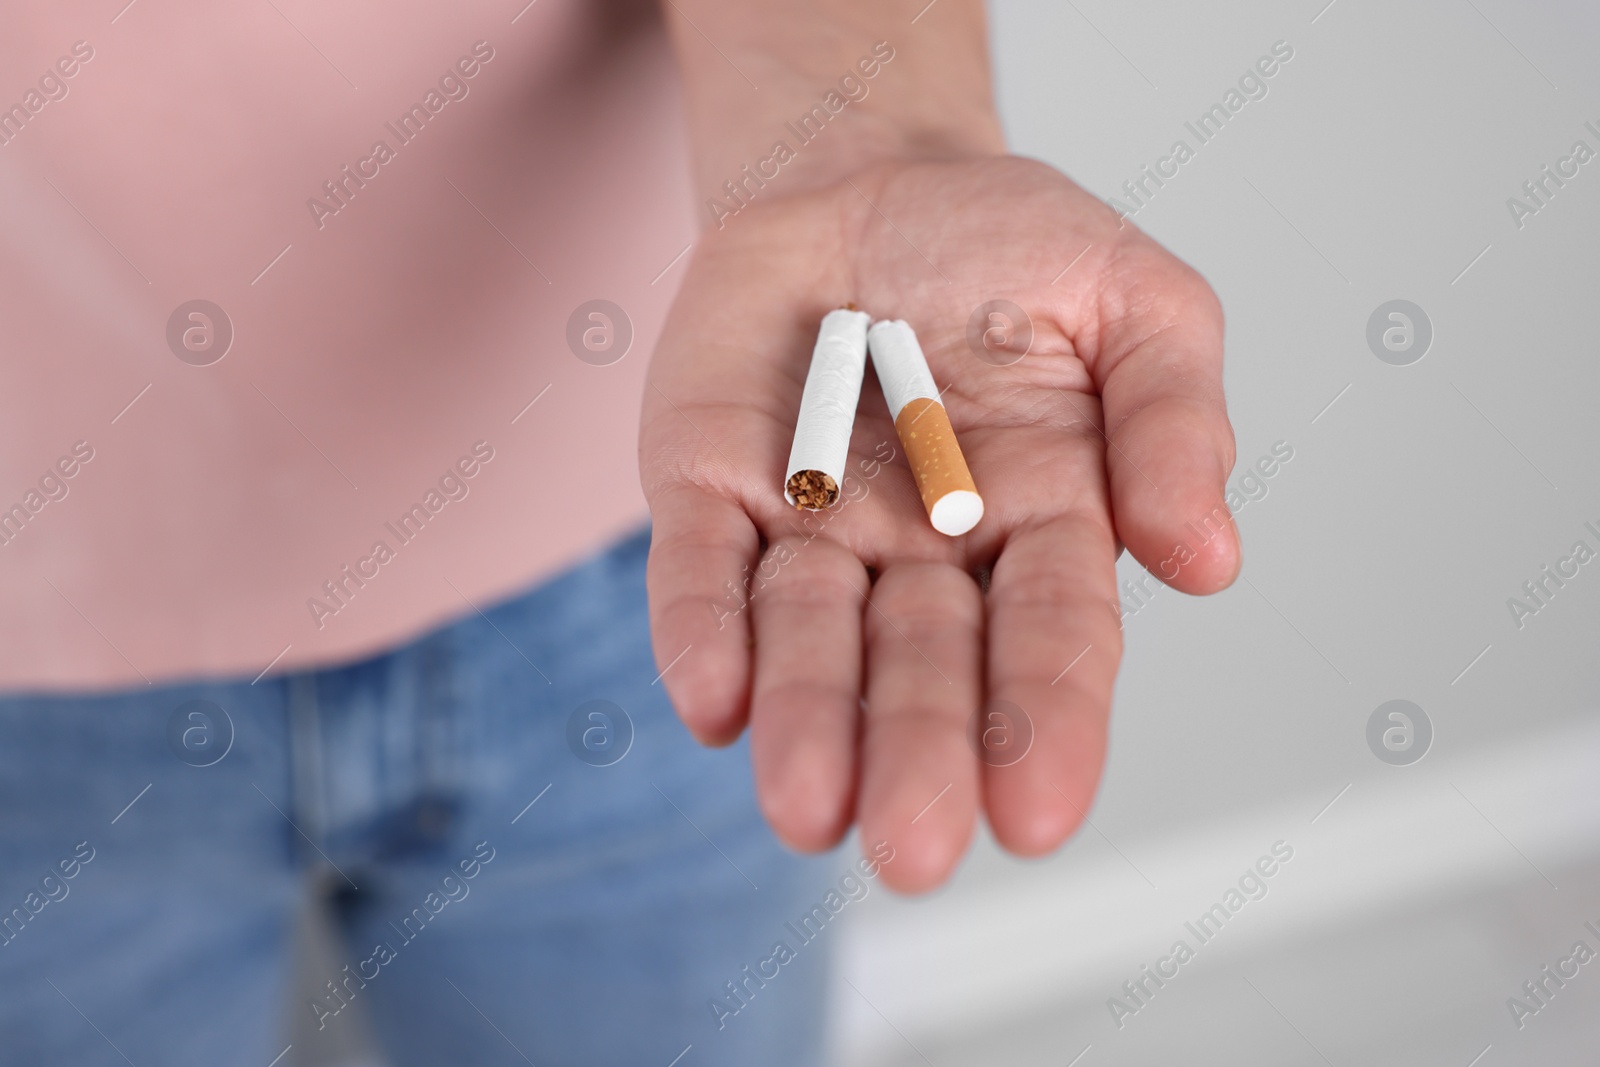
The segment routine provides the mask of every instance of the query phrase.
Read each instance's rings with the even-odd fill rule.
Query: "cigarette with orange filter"
[[[786,500],[798,509],[819,510],[832,506],[839,498],[867,355],[866,334],[870,316],[852,306],[829,312],[822,321],[803,391],[784,487]]]
[[[874,323],[867,332],[871,358],[924,505],[934,529],[951,537],[967,533],[982,519],[984,507],[913,329],[902,320],[884,320]]]

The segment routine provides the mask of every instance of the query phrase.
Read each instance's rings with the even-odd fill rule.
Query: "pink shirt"
[[[645,518],[634,449],[644,366],[694,236],[678,95],[664,36],[650,14],[626,20],[590,0],[395,6],[360,0],[334,5],[298,0],[223,5],[136,0],[126,8],[74,1],[12,10],[0,53],[0,688],[103,688],[198,675],[254,676],[376,652],[547,576]],[[569,318],[594,299],[619,304],[632,324],[631,347],[615,362],[627,326],[604,311]]]

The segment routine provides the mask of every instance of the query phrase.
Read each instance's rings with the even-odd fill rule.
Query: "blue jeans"
[[[408,1065],[657,1065],[750,1064],[818,1063],[828,936],[806,945],[772,980],[750,981],[743,969],[767,956],[789,920],[808,911],[846,860],[806,860],[783,851],[757,814],[745,749],[701,750],[675,720],[650,656],[642,576],[649,535],[643,532],[532,591],[364,663],[261,680],[187,684],[102,695],[14,695],[0,699],[0,1064],[265,1066],[293,1040],[298,1045],[277,1067],[316,1057],[314,1043],[363,1012],[390,1062]],[[327,887],[339,934],[332,965],[310,991],[291,981],[290,935],[309,887]]]

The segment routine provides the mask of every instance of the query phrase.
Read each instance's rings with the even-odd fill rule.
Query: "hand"
[[[1114,563],[1122,545],[1170,586],[1210,594],[1230,584],[1240,567],[1238,538],[1222,496],[1235,451],[1221,388],[1222,313],[1202,278],[1061,174],[1037,162],[994,156],[877,166],[836,185],[752,204],[701,239],[653,360],[644,399],[640,467],[654,522],[648,584],[655,655],[679,715],[702,743],[731,743],[748,723],[759,803],[779,838],[802,851],[829,848],[858,820],[864,844],[886,839],[897,852],[881,876],[900,891],[928,890],[946,879],[969,843],[980,799],[997,839],[1014,854],[1039,855],[1058,847],[1089,810],[1104,762],[1110,695],[1122,648]],[[948,539],[931,528],[873,374],[863,387],[842,508],[802,513],[785,504],[781,485],[818,321],[845,302],[916,328],[987,511],[970,535]],[[1013,300],[1032,318],[1033,340],[1025,359],[1000,367],[968,348],[968,317],[994,298]],[[1009,767],[986,764],[969,741],[974,713],[994,699],[1023,709],[1035,731],[1030,751]]]

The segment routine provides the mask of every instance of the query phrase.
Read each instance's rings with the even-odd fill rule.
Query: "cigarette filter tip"
[[[975,492],[964,490],[955,490],[938,499],[929,511],[931,523],[937,531],[948,536],[960,536],[974,528],[981,519],[984,511],[983,499]]]
[[[948,536],[960,536],[975,527],[983,515],[983,504],[913,329],[901,320],[876,322],[867,332],[872,359],[925,508],[935,529]]]
[[[906,452],[919,493],[934,529],[948,536],[959,536],[970,531],[983,516],[983,503],[960,448],[946,410],[937,400],[918,398],[907,404],[895,421],[897,434]]]

